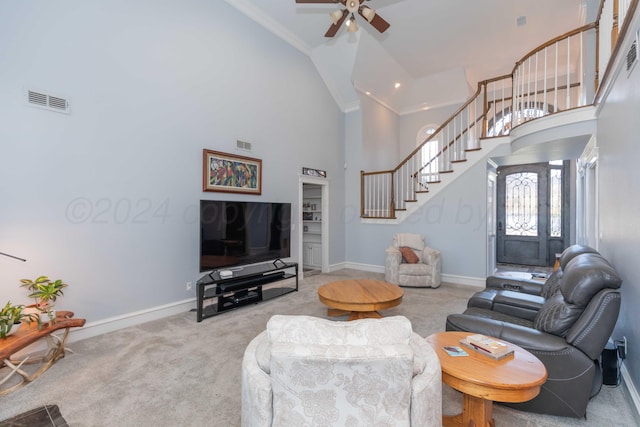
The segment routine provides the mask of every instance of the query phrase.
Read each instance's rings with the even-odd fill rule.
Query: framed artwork
[[[204,149],[203,152],[203,191],[253,194],[257,195],[261,195],[262,179],[262,161],[259,159],[246,157]]]

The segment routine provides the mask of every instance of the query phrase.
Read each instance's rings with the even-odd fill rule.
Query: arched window
[[[521,123],[550,114],[554,112],[553,106],[548,104],[546,106],[541,102],[534,103],[530,102],[524,109],[516,110],[516,118],[512,118],[511,107],[508,107],[496,114],[494,119],[489,120],[487,135],[488,137],[497,136],[504,136],[510,133],[511,128]]]
[[[422,147],[421,152],[421,163],[420,167],[419,182],[425,184],[429,182],[438,180],[438,171],[439,173],[438,163],[439,159],[437,157],[439,150],[439,144],[437,138],[433,138]],[[418,133],[416,142],[418,147],[427,139],[435,133],[436,127],[432,125],[427,125],[422,127]]]

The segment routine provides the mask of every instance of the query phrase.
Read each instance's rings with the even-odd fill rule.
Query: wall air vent
[[[70,113],[70,105],[68,99],[39,90],[26,89],[25,92],[27,105],[35,107],[68,114]]]
[[[237,148],[241,150],[247,151],[251,151],[252,145],[250,142],[242,141],[241,140],[237,140]]]
[[[636,33],[636,39],[632,43],[626,55],[626,65],[627,75],[630,75],[634,67],[638,61],[638,38]]]

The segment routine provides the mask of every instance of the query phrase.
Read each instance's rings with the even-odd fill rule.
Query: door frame
[[[329,253],[329,180],[324,178],[300,175],[299,180],[298,205],[296,226],[298,231],[298,253],[299,275],[302,280],[304,278],[303,257],[303,233],[302,212],[304,184],[312,184],[321,186],[321,213],[322,217],[321,230],[322,254],[322,259],[321,272],[326,273],[329,269],[328,264]]]
[[[496,242],[497,234],[496,236],[497,203],[496,199],[497,195],[497,164],[489,159],[488,163],[487,178],[487,261],[486,272],[487,276],[491,276],[495,274],[496,268],[496,261],[497,249]]]

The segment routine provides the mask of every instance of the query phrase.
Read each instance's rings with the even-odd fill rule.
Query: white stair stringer
[[[466,162],[461,162],[452,164],[453,172],[440,174],[440,182],[429,184],[429,192],[416,193],[416,202],[406,202],[406,210],[396,211],[396,219],[372,218],[361,218],[363,224],[399,224],[415,212],[435,196],[448,187],[448,185],[462,175],[469,169],[480,161],[486,161],[491,154],[498,150],[502,150],[501,155],[504,155],[505,146],[510,152],[511,139],[509,136],[487,139],[481,141],[482,149],[480,150],[466,152]]]

